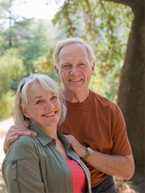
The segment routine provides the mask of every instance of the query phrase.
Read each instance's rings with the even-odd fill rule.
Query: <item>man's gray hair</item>
[[[28,88],[31,84],[38,83],[39,83],[41,87],[54,93],[58,95],[61,105],[61,115],[59,123],[61,123],[64,121],[66,114],[66,106],[65,106],[63,98],[60,95],[58,86],[56,82],[52,79],[46,75],[40,74],[33,74],[27,77],[22,80],[21,81],[18,87],[16,94],[14,110],[14,118],[15,124],[23,124],[26,119],[26,118],[22,110],[21,104],[28,104]]]
[[[58,64],[59,62],[59,55],[62,49],[66,46],[73,44],[79,44],[83,46],[84,46],[84,47],[86,50],[88,54],[88,57],[91,63],[95,63],[95,55],[93,50],[90,45],[89,45],[81,39],[79,38],[69,38],[62,40],[58,41],[55,48],[53,58],[54,56],[54,65]]]

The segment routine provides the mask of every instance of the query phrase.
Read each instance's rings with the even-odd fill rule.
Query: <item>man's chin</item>
[[[78,83],[71,83],[67,85],[68,88],[72,90],[79,89],[83,88],[84,87],[84,83],[80,82]]]

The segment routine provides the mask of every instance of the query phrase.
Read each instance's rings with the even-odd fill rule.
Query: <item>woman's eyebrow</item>
[[[42,98],[41,94],[40,96],[38,96],[40,95],[36,96],[32,99],[38,99]]]

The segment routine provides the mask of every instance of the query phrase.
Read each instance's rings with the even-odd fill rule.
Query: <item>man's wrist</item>
[[[80,157],[84,160],[88,160],[87,159],[93,152],[93,150],[89,147],[85,147],[85,153]]]

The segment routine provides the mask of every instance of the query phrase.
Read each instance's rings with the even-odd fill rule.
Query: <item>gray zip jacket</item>
[[[4,160],[2,168],[3,176],[8,189],[8,193],[73,193],[71,174],[66,162],[61,155],[55,148],[55,141],[51,138],[46,135],[41,129],[35,127],[31,129],[36,131],[38,135],[35,139],[27,136],[23,136],[18,139],[11,147]],[[87,181],[87,189],[84,193],[91,193],[90,173],[88,169],[85,165],[80,159],[78,155],[74,152],[71,146],[63,135],[59,135],[60,139],[64,145],[68,158],[75,160],[81,166],[85,173]]]

